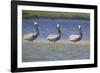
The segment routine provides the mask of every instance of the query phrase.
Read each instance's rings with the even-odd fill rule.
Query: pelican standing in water
[[[83,35],[82,29],[80,25],[78,25],[78,27],[79,35],[70,35],[69,38],[70,41],[75,42],[80,41],[82,39]]]
[[[28,41],[32,41],[32,42],[36,39],[39,34],[38,26],[37,22],[34,22],[34,24],[35,32],[33,34],[32,32],[25,34],[23,38]]]
[[[61,35],[60,25],[58,24],[56,25],[57,33],[58,34],[50,34],[46,39],[54,43],[60,39]]]

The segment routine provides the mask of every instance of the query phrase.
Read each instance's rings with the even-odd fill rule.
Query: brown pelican
[[[80,25],[78,25],[78,27],[79,35],[71,35],[69,36],[69,40],[73,42],[76,42],[81,40],[83,36],[82,29]]]
[[[23,38],[28,41],[32,41],[36,39],[39,34],[38,26],[37,22],[34,22],[34,24],[35,32],[33,34],[32,32],[25,34]]]
[[[59,40],[61,36],[60,25],[58,24],[56,25],[57,33],[58,34],[50,34],[46,39],[50,41],[55,43],[55,42]]]

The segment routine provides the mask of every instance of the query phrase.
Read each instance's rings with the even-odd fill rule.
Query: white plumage
[[[28,33],[23,36],[24,40],[31,41],[35,40],[37,37],[39,33],[38,28],[37,22],[34,22],[34,27],[35,25],[36,32],[32,33],[33,32]]]
[[[79,24],[78,28],[79,32],[79,35],[71,35],[69,36],[69,40],[75,42],[80,41],[83,35],[81,30],[81,26]]]
[[[52,34],[48,36],[47,39],[54,39],[60,36],[58,35],[60,34]]]
[[[29,39],[33,37],[34,36],[36,36],[36,33],[28,33],[26,34],[25,34],[23,38],[25,39]]]
[[[76,39],[80,38],[82,36],[78,35],[70,35],[69,39],[72,41],[74,41]]]
[[[58,24],[57,23],[56,28],[58,33],[56,34],[50,34],[46,39],[52,42],[58,41],[59,40],[61,36],[60,25]]]

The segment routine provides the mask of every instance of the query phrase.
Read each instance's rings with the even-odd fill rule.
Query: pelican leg
[[[34,40],[34,44],[36,44],[36,40]]]
[[[70,45],[73,49],[75,47],[76,49],[76,42],[71,42]]]
[[[74,47],[74,43],[73,42],[69,42],[71,43],[69,44],[72,49]]]
[[[33,46],[34,42],[34,41],[31,41]]]
[[[52,46],[55,46],[55,42],[53,40]]]
[[[56,41],[56,44],[54,41],[54,47],[57,48],[59,47],[59,45]]]
[[[55,44],[56,46],[55,42],[54,40],[52,44],[53,48],[55,48]]]
[[[53,45],[51,41],[49,41],[47,45],[51,47]]]
[[[76,42],[75,43],[75,48],[78,48],[78,46]]]
[[[32,44],[35,44],[35,40],[34,41],[33,39]]]
[[[54,46],[56,49],[56,45],[57,46],[55,42],[54,41]]]
[[[55,46],[56,48],[60,47],[58,43],[56,43]]]
[[[53,47],[54,44],[51,40],[50,45],[50,47]]]

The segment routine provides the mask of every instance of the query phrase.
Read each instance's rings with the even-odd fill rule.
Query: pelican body
[[[60,25],[58,24],[56,25],[57,33],[58,34],[51,34],[47,37],[47,41],[48,40],[52,42],[54,42],[58,41],[61,37]]]
[[[79,35],[71,35],[69,36],[69,40],[73,42],[76,42],[81,40],[83,36],[82,30],[80,24],[78,27]]]
[[[35,32],[33,33],[31,32],[24,35],[24,39],[28,41],[32,41],[36,39],[39,34],[39,32],[37,22],[34,22],[34,24]]]

